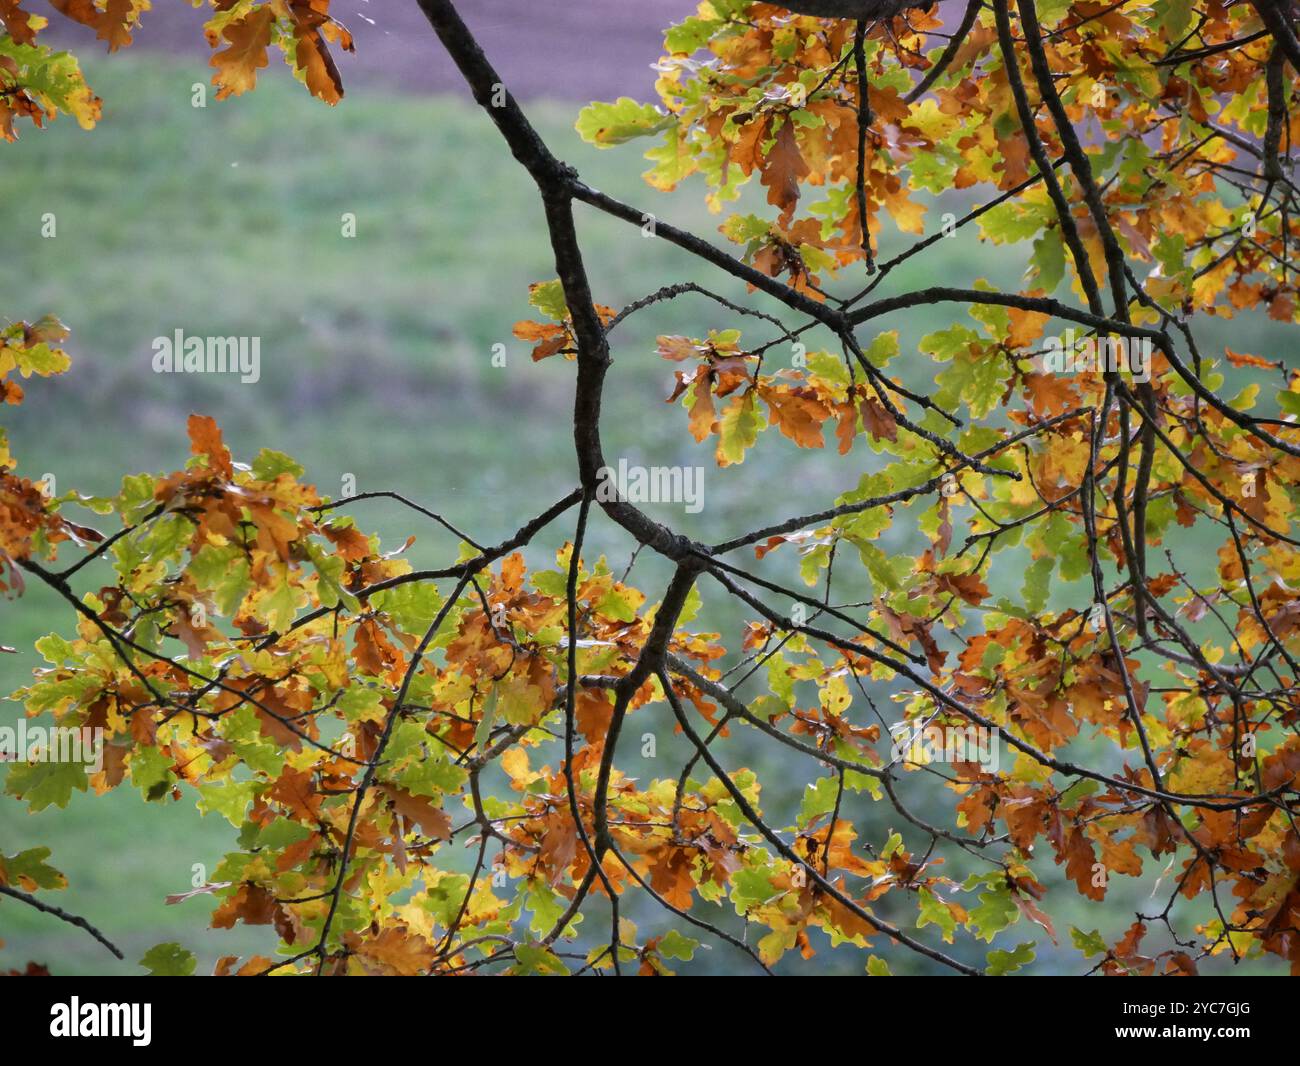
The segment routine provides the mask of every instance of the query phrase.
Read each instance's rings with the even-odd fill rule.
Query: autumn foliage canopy
[[[1289,3],[1006,1],[886,5],[874,17],[821,17],[751,0],[707,0],[666,32],[655,100],[593,103],[576,118],[580,136],[603,149],[638,142],[652,190],[698,189],[717,214],[718,231],[694,235],[588,186],[539,137],[449,0],[419,3],[483,109],[483,127],[534,179],[556,276],[538,279],[515,335],[574,382],[572,491],[499,542],[460,533],[461,554],[424,571],[365,531],[349,500],[323,497],[291,457],[231,439],[203,413],[189,418],[191,461],[171,474],[127,474],[114,498],[45,492],[0,435],[0,588],[15,611],[27,584],[43,582],[67,601],[68,626],[37,644],[45,664],[15,696],[32,721],[103,731],[104,764],[20,762],[6,771],[4,804],[37,810],[122,787],[229,818],[240,842],[207,883],[214,927],[265,926],[266,954],[219,961],[219,974],[667,973],[690,969],[706,943],[737,969],[810,972],[831,948],[860,949],[859,971],[1016,972],[1050,942],[1087,973],[1190,974],[1269,956],[1300,974],[1300,664],[1300,377],[1278,353],[1211,350],[1199,340],[1206,319],[1296,320],[1294,145],[1300,49]],[[675,375],[674,405],[646,409],[715,449],[718,479],[747,459],[761,434],[861,474],[857,487],[803,515],[772,494],[767,525],[698,544],[602,486],[601,395],[623,321],[700,300],[718,324],[707,336],[661,335],[656,351]],[[252,91],[277,50],[310,93],[333,106],[344,92],[331,52],[353,46],[325,0],[215,0],[207,27],[218,99]],[[25,138],[61,114],[91,128],[101,106],[72,57],[43,43],[44,20],[0,0],[0,136]],[[677,279],[622,310],[601,304],[598,265],[585,262],[574,212],[612,215],[708,263],[726,294]],[[0,332],[0,398],[11,405],[70,369],[64,326],[48,317]],[[667,585],[643,589],[582,547],[596,521],[672,565]],[[0,855],[0,904],[43,901],[64,882],[41,849]],[[130,44],[148,0],[52,0],[115,50]],[[1155,895],[1119,939],[1062,917],[1104,905],[1123,879],[1141,879]],[[794,820],[767,814],[764,777],[733,754],[740,737],[807,789]],[[932,730],[983,735],[1001,758],[936,760],[920,750]],[[1024,268],[1020,287],[1000,290],[952,248],[966,240]],[[634,747],[647,729],[684,738],[690,761],[646,773]],[[749,621],[739,632],[706,633],[692,620],[710,598],[730,599]],[[1069,373],[1050,360],[1079,342],[1101,356]],[[897,279],[919,260],[945,285],[905,289]],[[912,554],[879,547],[892,529],[910,530]],[[915,338],[906,329],[920,313],[950,324]],[[991,592],[1010,567],[1018,596]],[[843,582],[872,590],[846,603]]]

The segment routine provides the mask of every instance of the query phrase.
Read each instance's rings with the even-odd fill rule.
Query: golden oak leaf
[[[876,928],[842,903],[837,898],[828,896],[824,899],[822,904],[825,908],[833,927],[849,938],[861,938],[861,942],[864,946],[870,944],[870,937],[876,933]],[[842,894],[851,897],[847,889],[845,878],[836,878],[835,884]]]
[[[884,194],[884,205],[900,231],[921,236],[925,231],[924,221],[926,209],[923,205],[912,200],[909,196],[907,190],[898,183],[895,177],[891,175]]]
[[[698,442],[704,440],[712,433],[717,420],[712,390],[714,378],[707,368],[702,367],[696,374],[688,424],[692,437]]]
[[[432,964],[436,954],[435,948],[424,938],[412,932],[405,924],[388,926],[374,936],[363,939],[355,933],[346,934],[345,943],[363,962],[366,968],[374,972],[400,976],[417,976],[428,970]]]
[[[215,97],[219,100],[251,90],[256,86],[257,71],[268,64],[267,50],[270,42],[275,13],[268,4],[251,11],[241,19],[226,26],[221,34],[228,43],[228,47],[212,56],[210,63],[217,71],[213,78],[213,84],[219,87]]]

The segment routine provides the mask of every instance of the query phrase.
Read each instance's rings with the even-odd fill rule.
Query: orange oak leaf
[[[771,414],[771,422],[788,438],[800,447],[809,448],[822,448],[824,444],[822,433],[822,423],[831,415],[828,407],[809,389],[759,386],[758,393],[768,406]]]
[[[1072,828],[1067,836],[1063,855],[1058,855],[1057,859],[1058,863],[1064,859],[1066,866],[1066,876],[1073,880],[1080,894],[1097,901],[1103,900],[1106,893],[1105,882],[1096,869],[1097,862],[1092,845],[1083,832],[1077,828]]]
[[[859,404],[864,426],[873,439],[886,439],[893,442],[898,440],[898,428],[896,419],[884,405],[872,397],[864,397]]]
[[[212,55],[210,63],[216,70],[212,81],[217,87],[216,99],[220,100],[249,91],[256,86],[257,71],[268,64],[267,50],[271,42],[271,35],[275,17],[271,5],[263,5],[252,10],[240,20],[231,23],[223,29],[222,35],[228,43],[227,48]]]
[[[761,181],[768,189],[768,202],[780,208],[783,223],[792,217],[800,196],[800,181],[809,175],[810,171],[800,151],[793,123],[788,117],[776,134],[773,145],[769,150],[761,170]]]
[[[193,414],[189,417],[188,426],[192,451],[195,456],[205,456],[211,469],[225,479],[233,478],[233,469],[231,455],[224,443],[222,433],[212,417]]]
[[[451,835],[451,817],[429,797],[417,796],[395,785],[385,784],[379,788],[391,801],[394,809],[401,815],[419,828],[424,835],[441,840],[449,840]]]
[[[341,77],[327,46],[319,33],[314,30],[304,32],[300,26],[296,31],[295,67],[304,75],[305,84],[312,94],[332,106],[336,105],[343,98],[344,89]]]

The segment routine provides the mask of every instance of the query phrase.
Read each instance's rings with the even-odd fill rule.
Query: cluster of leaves
[[[719,212],[757,171],[778,219],[733,213],[720,227],[755,267],[822,301],[819,272],[874,258],[861,219],[874,237],[881,207],[903,233],[919,232],[921,213],[908,197],[986,184],[995,198],[963,220],[997,245],[1033,240],[1023,300],[970,293],[977,329],[960,323],[920,340],[919,350],[942,365],[923,427],[942,433],[940,413],[966,409],[977,423],[958,443],[1010,478],[965,473],[918,519],[933,548],[893,569],[873,543],[894,521],[893,504],[928,493],[945,450],[897,414],[887,394],[918,401],[880,373],[898,340],[883,333],[866,353],[844,335],[845,356],[808,355],[806,369],[759,375],[763,350],[740,352],[734,331],[697,342],[661,338],[660,354],[700,365],[677,375],[697,441],[717,433],[719,465],[740,461],[765,424],[753,398],[783,391],[767,420],[802,447],[822,447],[822,423],[834,417],[842,455],[862,429],[891,462],[839,501],[833,523],[770,537],[755,554],[792,540],[809,586],[828,578],[836,544],[855,545],[879,595],[873,606],[896,640],[916,643],[962,705],[934,691],[908,709],[925,720],[969,721],[977,712],[1022,742],[1015,773],[962,790],[958,825],[986,837],[998,819],[1021,857],[1043,836],[1083,896],[1105,898],[1094,870],[1140,876],[1139,845],[1154,858],[1183,851],[1177,892],[1189,899],[1212,893],[1219,918],[1203,925],[1208,953],[1274,951],[1298,964],[1296,843],[1286,802],[1188,814],[1087,781],[1062,789],[1056,754],[1085,729],[1145,758],[1145,787],[1207,798],[1286,793],[1298,763],[1293,699],[1297,542],[1290,537],[1296,494],[1300,373],[1286,374],[1274,394],[1281,419],[1249,417],[1264,395],[1260,382],[1215,403],[1225,376],[1197,350],[1185,317],[1261,308],[1282,322],[1296,319],[1289,254],[1296,189],[1289,179],[1295,73],[1286,36],[1248,5],[1020,3],[1024,35],[1043,33],[1039,54],[1023,64],[992,8],[973,3],[937,61],[920,50],[937,15],[912,12],[850,44],[852,24],[794,15],[776,5],[713,1],[668,34],[658,89],[663,105],[593,104],[577,128],[599,147],[657,135],[647,182],[664,189],[699,171]],[[1036,348],[1063,280],[1099,314],[1097,296],[1118,256],[1126,276],[1110,325],[1145,327],[1156,343],[1149,390],[1102,373],[1069,378],[1043,372]],[[947,671],[929,630],[936,621],[961,626],[960,606],[991,607],[981,576],[997,552],[1019,545],[1032,553],[1020,604],[999,602]],[[1145,554],[1183,529],[1220,528],[1218,583],[1197,586],[1171,554],[1163,573],[1147,574]],[[1096,575],[1096,609],[1045,613],[1053,576],[1068,582]],[[1107,970],[1150,972],[1156,962],[1137,956],[1141,925],[1102,961]],[[1024,130],[1022,65],[1050,70],[1051,88],[1040,83],[1032,138]],[[854,322],[875,316],[854,310],[898,263],[933,243],[933,236],[887,264],[858,295],[832,300]],[[956,556],[975,556],[956,580],[942,573],[958,506],[968,535]],[[1053,170],[1068,161],[1055,191],[1072,209],[1064,220],[1030,148],[1035,142]],[[1142,652],[1165,658],[1160,708],[1153,707]],[[1227,350],[1232,367],[1279,371],[1283,363]],[[1287,668],[1257,690],[1242,684],[1276,656]],[[1228,644],[1189,635],[1208,615],[1222,623]],[[1178,363],[1167,330],[1183,331],[1196,369]],[[870,124],[864,166],[850,134],[856,119]],[[1240,901],[1230,917],[1219,905],[1217,875]],[[1165,952],[1169,972],[1195,970],[1188,954]],[[1101,568],[1131,577],[1116,593],[1105,590]],[[1073,125],[1084,125],[1102,147],[1082,152]],[[828,191],[801,216],[801,192]],[[1134,416],[1123,399],[1137,391],[1147,413]],[[719,418],[712,398],[736,396]],[[1144,452],[1136,477],[1129,455]]]
[[[329,0],[210,0],[213,11],[203,30],[212,49],[213,82],[218,100],[253,89],[259,69],[268,66],[268,48],[278,47],[294,74],[318,98],[335,105],[343,96],[343,85],[328,45],[354,50],[350,32],[329,14]],[[76,58],[39,40],[50,20],[22,9],[23,0],[0,0],[0,117],[0,137],[12,142],[17,137],[16,120],[27,119],[39,128],[62,112],[74,118],[84,129],[92,128],[101,117],[102,101],[88,86]],[[69,20],[93,30],[111,53],[131,44],[143,13],[151,8],[152,0],[50,0],[52,8]],[[205,6],[205,0],[193,0],[194,6]]]
[[[238,464],[212,420],[194,415],[185,470],[127,477],[115,498],[47,497],[6,470],[0,488],[0,562],[57,590],[78,613],[76,634],[38,643],[48,665],[17,695],[30,716],[103,731],[104,766],[36,762],[10,768],[5,790],[36,810],[129,783],[153,803],[192,798],[239,829],[239,846],[194,894],[212,896],[214,926],[272,926],[280,955],[220,961],[217,973],[669,972],[699,947],[690,925],[768,967],[821,946],[903,947],[960,972],[1013,973],[1033,961],[1036,942],[993,941],[1022,920],[1059,943],[1057,866],[1069,892],[1100,903],[1119,877],[1172,874],[1164,910],[1140,915],[1118,942],[1072,927],[1069,944],[1102,973],[1196,973],[1205,958],[1279,956],[1300,973],[1300,840],[1294,823],[1300,766],[1300,541],[1291,534],[1300,493],[1300,375],[1265,357],[1226,351],[1226,367],[1198,351],[1191,319],[1263,307],[1280,322],[1295,318],[1290,108],[1300,57],[1285,5],[971,1],[959,21],[905,6],[874,22],[816,18],[750,0],[709,0],[667,35],[656,107],[625,100],[585,109],[577,129],[601,147],[655,135],[649,184],[667,189],[699,172],[719,212],[756,172],[776,217],[731,214],[720,229],[745,250],[738,258],[661,223],[655,231],[779,301],[798,327],[690,284],[670,286],[619,312],[594,302],[570,212],[576,200],[640,225],[645,214],[588,188],[546,151],[447,0],[420,4],[542,194],[559,277],[532,287],[531,303],[548,320],[515,326],[538,360],[561,353],[575,362],[578,488],[494,547],[464,537],[458,559],[440,570],[418,570],[354,525],[347,500],[323,500],[290,458],[267,451]],[[868,452],[859,484],[827,506],[712,545],[697,545],[598,492],[600,396],[613,332],[627,316],[690,293],[713,299],[722,322],[704,338],[659,337],[695,442],[715,437],[718,466],[742,464],[766,429],[802,448]],[[925,197],[955,187],[991,197],[953,225],[999,244],[1033,241],[1025,291],[1003,293],[981,281],[872,298],[899,264],[935,246],[947,226],[878,263],[883,217],[907,235],[926,232]],[[725,768],[716,753],[742,729],[772,742],[808,783],[793,825],[770,824],[756,773]],[[580,550],[590,518],[605,517],[676,567],[657,601]],[[1036,356],[1062,322],[1097,341],[1149,346],[1149,373],[1052,374]],[[322,4],[219,5],[221,33],[245,59],[220,64],[223,91],[240,92],[265,45],[256,17],[285,33]],[[678,729],[694,752],[680,771],[643,781],[619,769],[617,742],[628,715]],[[1006,756],[999,765],[963,757],[941,766],[889,739],[920,728],[982,729]],[[0,369],[51,374],[66,366],[51,323],[7,331]],[[921,338],[906,358],[898,330],[858,331],[895,311],[961,303],[969,317]],[[738,642],[693,629],[703,576],[753,614]],[[620,900],[639,893],[678,916],[670,932],[644,935],[620,911]],[[521,550],[576,507],[552,568],[528,572]],[[30,851],[4,863],[20,894],[54,886]],[[1026,571],[1018,599],[993,595],[997,557]],[[188,972],[193,958],[165,944],[147,957],[156,972]],[[112,564],[111,581],[78,595],[71,581],[91,561]],[[62,517],[73,504],[114,521],[109,537]],[[774,339],[749,346],[730,315],[775,326]],[[856,813],[875,804],[904,827],[877,833]],[[925,545],[915,556],[886,554],[879,544],[891,532]],[[581,927],[593,899],[610,912],[608,936]],[[871,280],[855,295],[831,287],[856,264]],[[779,584],[777,565],[796,554],[803,588]],[[61,571],[50,567],[62,539],[87,552]],[[1175,550],[1179,543],[1218,545],[1214,566]],[[477,846],[468,874],[448,854],[462,837]],[[946,800],[942,825],[916,811],[917,798]],[[846,570],[871,595],[841,602]],[[762,576],[727,560],[750,548]],[[1250,380],[1225,399],[1226,373]]]
[[[952,32],[936,9],[875,25],[861,49],[869,77],[864,109],[852,44],[853,22],[792,15],[779,5],[737,0],[707,0],[697,13],[666,33],[656,106],[627,99],[587,107],[576,126],[586,140],[602,148],[657,135],[645,180],[656,189],[670,189],[697,173],[708,183],[710,208],[721,212],[756,174],[779,217],[732,213],[719,228],[761,271],[817,295],[820,277],[872,254],[864,247],[863,216],[874,248],[882,213],[903,233],[925,233],[924,195],[982,186],[1014,196],[993,206],[977,220],[982,238],[998,245],[1032,241],[1026,291],[1053,291],[1066,275],[1068,249],[1045,184],[1032,182],[1033,166],[989,5],[963,17],[949,48],[926,54],[932,35]],[[1094,164],[1108,173],[1100,196],[1127,258],[1151,268],[1142,286],[1161,307],[1227,314],[1265,304],[1274,319],[1294,321],[1296,282],[1286,267],[1294,188],[1280,168],[1297,122],[1260,75],[1285,61],[1250,5],[1042,1],[1036,5],[1045,54],[1067,115],[1104,145]],[[1104,281],[1102,237],[1084,210],[1083,188],[1066,186],[1086,248]],[[1045,109],[1039,111],[1039,135],[1054,160],[1063,159],[1060,137]],[[867,124],[864,157],[858,151],[859,118]],[[1255,189],[1243,160],[1264,179]],[[1223,195],[1226,188],[1242,193],[1236,204]]]
[[[37,554],[52,554],[60,542],[71,541],[84,545],[101,539],[96,530],[70,522],[49,508],[47,486],[14,474],[16,461],[10,452],[4,428],[0,424],[0,594],[11,592],[21,593],[25,585],[17,564]],[[55,318],[48,317],[36,323],[17,322],[0,330],[0,404],[16,406],[24,402],[24,388],[11,375],[47,377],[65,372],[70,366],[69,356],[58,346],[69,333]]]

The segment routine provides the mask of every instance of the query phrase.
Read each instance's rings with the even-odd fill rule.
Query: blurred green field
[[[323,493],[338,496],[345,474],[363,491],[393,489],[439,511],[483,542],[496,541],[576,485],[569,431],[572,366],[557,358],[535,365],[510,328],[529,314],[527,285],[554,276],[534,189],[481,114],[458,100],[357,93],[334,112],[311,100],[279,70],[265,74],[256,94],[197,110],[191,106],[191,85],[208,77],[202,65],[139,55],[82,60],[105,104],[105,120],[89,135],[64,119],[7,147],[0,282],[13,320],[55,312],[72,328],[73,372],[60,380],[27,382],[28,402],[4,418],[24,475],[55,474],[60,492],[114,493],[124,472],[176,469],[188,455],[185,421],[191,410],[215,416],[240,460],[267,446],[298,457]],[[0,848],[7,852],[48,844],[71,887],[47,898],[99,924],[128,954],[121,965],[79,930],[11,902],[0,902],[1,967],[38,959],[61,973],[141,973],[135,962],[154,943],[176,939],[198,954],[205,973],[219,954],[272,951],[269,930],[209,931],[203,898],[168,908],[164,895],[188,890],[197,864],[211,871],[235,838],[231,826],[185,802],[149,805],[125,786],[110,796],[76,795],[68,809],[29,816],[11,799],[0,800]],[[664,407],[672,368],[654,354],[653,336],[737,325],[699,299],[688,298],[636,316],[618,332],[605,407],[606,454],[636,462],[706,466],[706,508],[697,516],[669,506],[650,510],[692,537],[712,541],[827,502],[872,468],[873,454],[861,445],[841,463],[768,434],[743,467],[719,473],[709,448],[690,441],[681,409]],[[676,280],[696,279],[737,300],[745,289],[624,224],[583,211],[579,219],[598,300],[617,307]],[[703,233],[715,232],[697,189],[657,197],[640,180],[636,149],[598,153],[575,138],[572,104],[534,104],[529,109],[551,143],[595,185]],[[196,335],[259,335],[263,376],[257,385],[151,372],[151,340],[179,328]],[[31,643],[47,631],[70,628],[68,611],[41,587],[0,604],[0,640],[21,652],[0,657],[0,692],[22,685],[38,661]],[[416,532],[415,565],[442,564],[456,548],[448,537],[377,501],[356,514],[391,545]],[[1017,283],[1018,261],[963,236],[948,254],[954,282]],[[1103,911],[1073,897],[1059,918],[1116,937],[1146,902],[1130,882],[1115,885]],[[1038,939],[1037,972],[1085,969],[1064,928],[1059,952],[1037,929],[1014,928],[995,947]],[[792,814],[814,766],[772,775],[766,806]],[[879,842],[901,819],[854,796],[846,813]],[[742,736],[729,758],[768,771],[786,764],[779,750]],[[741,618],[707,589],[700,625],[734,636]],[[627,540],[599,521],[588,539],[618,567],[627,563]],[[903,346],[952,319],[929,310],[902,320]],[[1015,597],[1023,577],[1012,553],[990,580],[995,593]],[[823,972],[860,972],[866,958],[819,947]],[[654,600],[666,576],[657,560],[642,557],[633,574]],[[676,775],[680,747],[662,727],[656,776]],[[933,261],[897,271],[897,289],[936,281]],[[566,539],[559,525],[528,554],[539,564]],[[917,797],[917,810],[943,818],[943,796]],[[890,951],[896,972],[922,971],[917,961]],[[38,236],[46,212],[58,219],[55,240]],[[881,540],[887,551],[907,548],[902,530]],[[356,215],[357,237],[341,236],[341,216]],[[508,367],[490,365],[497,343],[507,344]],[[717,950],[707,967],[726,969],[734,963]],[[0,723],[14,720],[20,709],[0,703]],[[1060,880],[1050,860],[1040,863],[1040,877]],[[1260,345],[1281,335],[1261,326]]]

